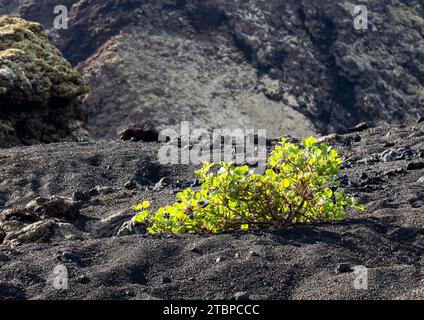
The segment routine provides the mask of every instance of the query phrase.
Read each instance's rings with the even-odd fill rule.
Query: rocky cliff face
[[[49,43],[40,24],[27,22],[18,18],[0,18],[0,147],[7,147],[24,144],[45,143],[63,141],[75,141],[87,134],[82,126],[86,118],[76,98],[87,91],[80,76],[62,56],[59,50]]]
[[[189,120],[199,127],[246,127],[267,128],[272,135],[287,131],[300,135],[317,130],[321,132],[343,131],[363,120],[371,124],[396,123],[417,118],[424,110],[424,10],[420,0],[371,0],[366,3],[369,15],[369,30],[355,30],[353,26],[353,9],[357,3],[352,0],[291,1],[275,0],[266,1],[176,0],[69,0],[69,30],[50,30],[51,37],[65,55],[83,74],[92,91],[84,99],[91,118],[91,131],[98,137],[113,136],[118,128],[129,122],[149,122],[159,126],[178,124],[182,120]],[[53,0],[36,1],[22,0],[2,5],[1,13],[11,13],[42,22],[46,27],[51,29],[54,16],[47,10],[60,2]]]

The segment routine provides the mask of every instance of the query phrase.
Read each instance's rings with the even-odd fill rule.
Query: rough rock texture
[[[74,141],[85,134],[82,125],[86,118],[75,98],[88,91],[81,77],[63,57],[59,50],[49,43],[41,25],[16,18],[0,18],[0,147],[7,147],[23,144],[27,145],[41,142]]]
[[[281,0],[260,1],[189,0],[67,0],[65,4],[70,8],[69,30],[52,30],[48,33],[65,55],[81,71],[92,90],[84,99],[91,118],[91,131],[96,137],[114,136],[119,129],[129,123],[147,121],[158,126],[174,126],[182,120],[190,120],[196,126],[209,128],[220,127],[251,127],[268,129],[270,136],[279,135],[284,131],[303,136],[315,130],[322,132],[342,131],[363,121],[373,124],[396,123],[417,118],[424,110],[424,9],[420,0],[372,0],[365,2],[369,12],[369,30],[355,30],[353,26],[353,10],[358,1],[350,0],[291,1]],[[7,1],[0,13],[11,13],[42,22],[50,30],[54,16],[45,9],[64,2],[55,0],[31,0]]]
[[[25,223],[6,244],[0,245],[0,299],[20,298],[25,299],[142,299],[165,298],[230,299],[243,291],[252,299],[403,299],[408,298],[423,299],[424,258],[424,138],[424,122],[415,125],[385,126],[345,135],[330,135],[320,139],[335,146],[342,154],[344,161],[340,177],[343,184],[367,208],[365,213],[350,212],[346,220],[341,223],[297,226],[284,230],[231,233],[212,236],[170,236],[159,237],[141,234],[145,231],[127,222],[131,219],[131,205],[145,199],[151,201],[155,207],[166,205],[175,198],[175,193],[187,186],[196,185],[193,166],[185,165],[163,165],[157,162],[158,143],[134,142],[89,142],[6,149],[0,155],[0,213],[9,217],[9,222]],[[58,203],[54,199],[67,199],[63,203],[81,202],[80,211],[67,217],[44,218],[35,222],[22,214],[18,220],[7,214],[26,206],[34,217],[44,214],[33,203]],[[69,273],[69,290],[58,291],[53,288],[54,268],[59,264],[67,266]],[[356,267],[361,265],[368,268],[368,290],[355,290]],[[0,220],[0,238],[9,233],[4,222]],[[136,186],[130,191],[123,186],[132,180]],[[63,198],[51,198],[52,194]]]
[[[13,247],[23,243],[45,242],[52,239],[56,241],[74,239],[78,237],[74,233],[76,232],[79,236],[78,238],[84,238],[73,225],[66,222],[76,218],[80,208],[80,202],[75,202],[71,199],[67,199],[60,197],[54,196],[48,199],[40,197],[29,203],[23,207],[18,207],[3,211],[0,215],[0,227],[4,233],[3,244]]]

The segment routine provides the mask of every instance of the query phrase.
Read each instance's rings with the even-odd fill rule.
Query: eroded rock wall
[[[160,126],[176,125],[182,120],[190,120],[197,126],[210,127],[225,126],[240,126],[265,127],[272,133],[287,131],[294,133],[315,131],[326,132],[342,131],[363,121],[373,124],[402,122],[414,119],[423,113],[424,85],[424,10],[420,0],[371,0],[366,2],[369,16],[368,30],[355,30],[353,12],[355,5],[364,4],[353,0],[288,1],[278,0],[263,1],[183,0],[69,0],[69,30],[51,30],[50,36],[70,61],[81,71],[92,90],[84,100],[91,119],[91,131],[98,137],[113,136],[118,129],[130,122],[148,121]],[[52,27],[52,17],[47,16],[49,5],[52,9],[58,1],[44,0],[42,7],[34,1],[26,0],[24,9],[15,4],[14,13],[41,20],[48,29]]]

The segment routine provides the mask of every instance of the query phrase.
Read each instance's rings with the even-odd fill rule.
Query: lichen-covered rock
[[[62,56],[59,50],[49,43],[41,25],[37,23],[30,22],[17,18],[6,17],[0,19],[0,96],[3,105],[7,102],[19,103],[36,102],[46,105],[54,98],[72,99],[86,92],[86,88],[80,76]]]
[[[5,147],[23,144],[27,145],[42,142],[46,143],[67,140],[75,140],[78,135],[84,135],[81,125],[85,120],[85,116],[75,98],[88,91],[81,77],[63,57],[59,50],[50,44],[40,24],[26,21],[20,18],[2,17],[0,21],[0,147]]]

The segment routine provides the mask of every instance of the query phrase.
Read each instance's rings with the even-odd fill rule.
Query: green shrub
[[[339,220],[344,218],[347,208],[353,207],[363,211],[363,206],[355,205],[353,197],[341,190],[336,177],[340,170],[341,160],[336,150],[324,144],[318,145],[315,138],[307,138],[299,146],[289,143],[284,139],[275,148],[268,160],[267,168],[264,174],[256,174],[246,166],[236,166],[232,164],[221,163],[221,167],[216,173],[211,170],[214,164],[203,163],[203,168],[195,172],[201,178],[201,187],[198,192],[189,188],[177,195],[177,201],[171,206],[161,208],[155,212],[149,211],[150,203],[146,201],[134,207],[137,222],[145,224],[150,233],[216,233],[225,231],[254,228],[285,227],[295,224]]]

